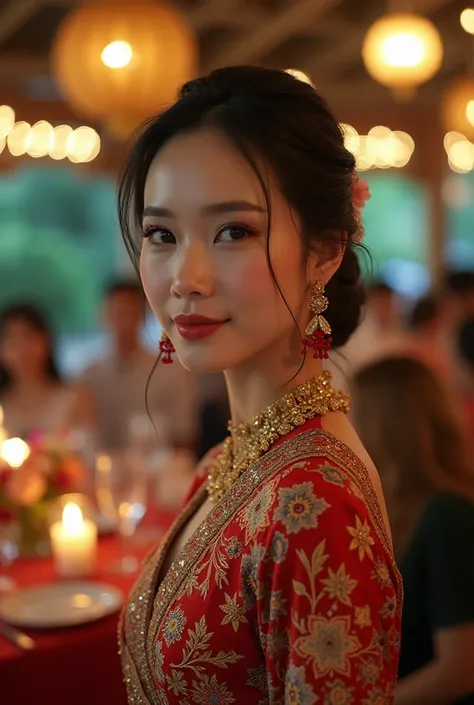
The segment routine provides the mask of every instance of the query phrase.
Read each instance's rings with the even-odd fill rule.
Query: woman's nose
[[[213,266],[211,256],[203,245],[183,247],[177,256],[176,268],[171,288],[171,293],[178,298],[188,298],[192,296],[197,296],[208,297],[212,295],[214,287],[214,281]]]

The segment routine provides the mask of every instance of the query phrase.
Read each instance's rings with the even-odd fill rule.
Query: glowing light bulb
[[[467,9],[463,10],[460,16],[460,23],[463,29],[469,34],[474,35],[474,9],[470,8],[465,8]]]
[[[110,68],[115,69],[123,68],[129,64],[133,55],[133,51],[131,46],[128,42],[122,41],[114,41],[106,46],[101,53],[101,59],[104,64]]]
[[[382,56],[387,65],[391,67],[399,67],[410,68],[418,66],[423,60],[425,53],[425,46],[422,40],[418,36],[407,33],[399,33],[387,38],[382,47]]]

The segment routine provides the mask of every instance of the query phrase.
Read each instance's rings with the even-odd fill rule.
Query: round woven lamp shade
[[[470,140],[474,141],[474,76],[468,76],[460,79],[453,84],[447,91],[443,97],[442,106],[442,115],[445,128],[449,131],[455,131],[461,133]]]
[[[404,91],[409,95],[414,89],[434,76],[441,66],[443,55],[443,45],[439,34],[433,23],[424,17],[409,13],[393,13],[384,16],[375,22],[369,29],[364,40],[362,51],[363,60],[368,73],[379,83],[391,88],[402,96]]]
[[[64,96],[76,112],[112,125],[113,132],[124,136],[145,119],[175,101],[178,87],[195,76],[197,68],[197,43],[193,30],[182,15],[170,4],[148,0],[90,0],[68,14],[60,26],[52,48],[52,69]]]

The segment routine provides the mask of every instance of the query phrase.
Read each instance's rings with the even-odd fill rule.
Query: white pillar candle
[[[92,521],[84,519],[80,507],[73,502],[69,502],[64,508],[61,521],[54,523],[50,529],[50,534],[53,554],[57,570],[60,576],[68,578],[89,576],[93,571],[95,566],[97,554],[97,527]]]

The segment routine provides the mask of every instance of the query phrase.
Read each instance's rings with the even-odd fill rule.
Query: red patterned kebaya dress
[[[200,470],[201,483],[164,542],[149,559],[125,609],[120,632],[120,646],[130,705],[265,705],[385,705],[393,702],[398,662],[402,587],[375,493],[365,467],[348,447],[323,430],[318,416],[281,439],[236,481],[201,524],[159,583],[160,570],[172,541],[206,498],[205,481],[212,454],[205,459]]]

